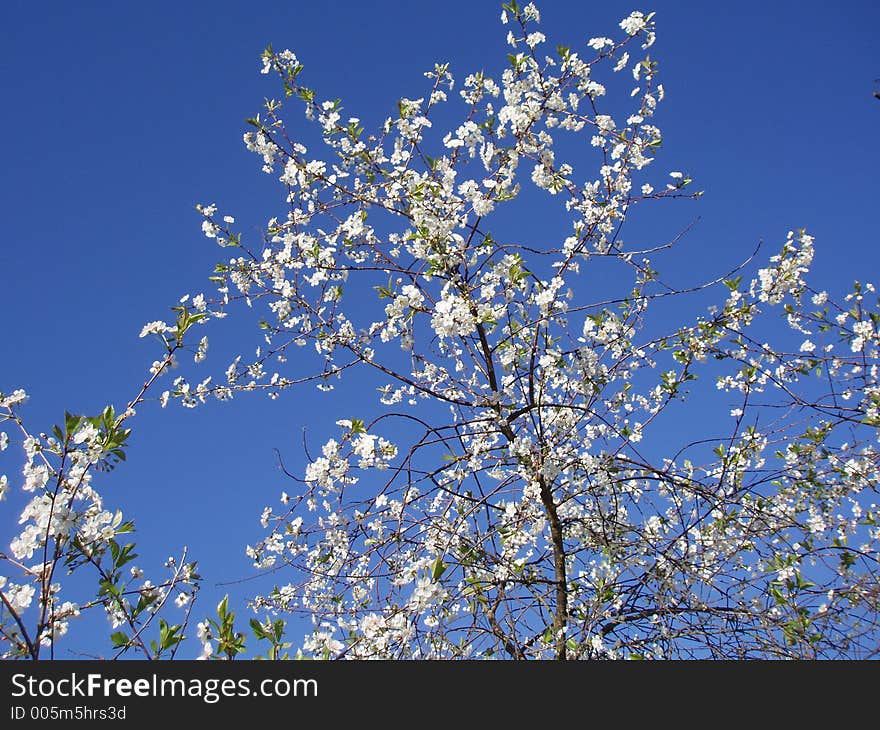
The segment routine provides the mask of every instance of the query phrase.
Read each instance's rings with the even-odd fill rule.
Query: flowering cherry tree
[[[180,558],[168,557],[169,576],[155,585],[137,565],[136,543],[125,541],[135,527],[119,510],[107,509],[93,481],[96,472],[110,472],[124,457],[130,430],[124,426],[159,375],[170,366],[193,319],[183,316],[166,341],[166,356],[152,365],[150,377],[119,416],[110,405],[94,418],[65,412],[64,424],[54,426],[51,434],[32,432],[19,413],[28,396],[21,388],[9,394],[0,393],[0,424],[12,427],[13,438],[20,437],[25,455],[22,491],[30,495],[18,521],[21,531],[9,544],[10,554],[0,553],[0,646],[3,658],[39,659],[43,656],[55,657],[55,645],[84,610],[104,610],[109,620],[114,658],[132,651],[149,660],[174,655],[178,650],[200,580],[195,562],[187,561],[185,548]],[[170,624],[163,616],[168,603],[185,610],[183,621]],[[0,475],[0,500],[4,500],[10,487],[8,475]],[[10,442],[10,434],[0,430],[0,451],[6,451]],[[86,580],[69,578],[74,573],[91,573]],[[72,594],[87,596],[85,600],[69,600]]]
[[[664,93],[652,53],[654,14],[631,13],[613,38],[592,37],[583,49],[548,46],[535,5],[503,5],[510,54],[502,71],[454,78],[448,63],[430,70],[423,97],[400,99],[396,112],[374,133],[302,82],[304,67],[291,50],[263,52],[262,72],[279,76],[285,100],[269,99],[243,139],[285,191],[286,207],[267,223],[262,240],[249,242],[216,204],[199,206],[204,234],[230,254],[212,272],[217,294],[186,295],[176,308],[178,323],[151,322],[142,333],[162,339],[168,354],[152,374],[172,381],[159,400],[189,407],[254,391],[278,400],[290,389],[316,386],[339,412],[336,435],[309,456],[303,473],[288,472],[292,486],[260,516],[265,531],[246,550],[259,570],[273,570],[279,584],[250,603],[266,620],[250,626],[280,656],[285,617],[308,615],[312,628],[296,646],[301,655],[323,658],[644,658],[869,657],[880,649],[876,488],[880,394],[877,377],[878,311],[873,285],[859,282],[840,304],[806,282],[815,244],[806,230],[792,230],[763,267],[751,262],[680,288],[659,272],[676,242],[624,240],[624,223],[637,206],[698,195],[688,174],[655,171],[661,132],[652,120]],[[164,375],[186,328],[223,318],[236,309],[255,313],[261,338],[253,356],[237,356],[221,376]],[[205,656],[233,657],[244,648],[225,600],[214,618],[197,625]],[[510,214],[525,216],[539,194],[566,230],[557,240],[523,241]],[[115,431],[78,422],[57,440],[97,459]],[[377,389],[376,403],[355,415],[333,388],[350,377]],[[284,113],[288,99],[302,106],[323,151],[315,153]],[[88,527],[111,545],[117,519],[97,512]],[[701,303],[689,320],[669,321],[667,301]],[[597,275],[621,285],[617,296],[595,297]],[[4,602],[17,611],[23,585],[3,586]],[[37,518],[37,547],[57,534]],[[203,336],[193,358],[204,361],[209,345]],[[166,588],[193,575],[177,572]],[[42,494],[48,481],[28,478]]]

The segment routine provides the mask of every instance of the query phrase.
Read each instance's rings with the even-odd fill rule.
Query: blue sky
[[[220,251],[201,235],[195,204],[215,202],[235,216],[246,236],[281,210],[281,187],[259,171],[258,159],[241,144],[246,118],[259,111],[264,97],[280,94],[274,80],[259,74],[259,53],[268,43],[293,49],[307,68],[302,79],[324,98],[337,98],[369,128],[394,112],[399,96],[420,97],[427,88],[421,74],[438,61],[450,61],[457,78],[480,68],[497,75],[506,55],[498,2],[450,0],[442,3],[356,2],[38,3],[6,0],[0,10],[0,78],[5,111],[0,117],[2,239],[0,243],[0,305],[3,316],[0,391],[23,387],[32,395],[24,414],[34,429],[46,430],[68,410],[89,413],[132,397],[158,351],[138,334],[144,322],[164,318],[181,294],[210,290],[207,278]],[[814,279],[834,292],[875,274],[880,262],[877,232],[880,102],[871,96],[880,70],[880,7],[870,2],[743,2],[732,3],[658,2],[643,7],[615,1],[599,3],[545,2],[539,5],[547,39],[585,52],[589,37],[620,34],[617,23],[633,9],[657,10],[658,38],[655,50],[667,96],[656,118],[665,135],[658,165],[687,171],[706,194],[700,202],[673,206],[656,219],[664,236],[701,217],[690,239],[683,277],[731,267],[764,238],[769,256],[791,228],[806,227],[818,239]],[[273,448],[281,450],[290,471],[302,471],[302,429],[351,414],[319,412],[312,391],[298,391],[271,403],[257,396],[189,411],[143,406],[136,420],[128,463],[102,482],[106,501],[136,520],[143,566],[154,567],[186,544],[206,579],[199,614],[209,611],[226,591],[241,599],[263,582],[216,585],[253,575],[243,546],[260,538],[259,513],[290,485],[278,470]],[[12,536],[18,501],[0,505],[2,542]],[[247,328],[247,350],[257,340]],[[227,363],[214,358],[215,373]]]

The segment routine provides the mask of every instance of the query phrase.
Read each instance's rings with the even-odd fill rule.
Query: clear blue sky
[[[307,68],[303,80],[324,98],[342,98],[347,113],[374,125],[394,112],[399,96],[420,97],[426,88],[422,72],[447,59],[458,78],[481,67],[497,75],[506,56],[498,2],[451,0],[442,3],[360,2],[44,2],[5,0],[0,8],[0,150],[0,221],[1,391],[24,387],[32,396],[24,414],[35,428],[46,430],[68,410],[93,413],[109,402],[121,405],[134,394],[157,350],[137,335],[145,322],[163,318],[182,293],[211,290],[206,278],[221,252],[202,236],[194,204],[215,202],[236,217],[246,235],[281,210],[279,186],[260,172],[258,161],[241,143],[246,118],[261,110],[263,98],[280,94],[273,79],[259,74],[259,53],[268,43],[293,49]],[[853,278],[875,278],[880,260],[877,231],[880,101],[871,96],[880,73],[880,6],[872,2],[786,2],[746,0],[734,3],[658,2],[644,6],[612,2],[542,2],[542,29],[550,41],[583,51],[590,36],[619,35],[617,23],[633,9],[657,10],[658,41],[654,50],[667,94],[656,121],[665,133],[659,166],[688,171],[706,196],[669,212],[678,228],[701,215],[691,239],[690,266],[713,273],[742,259],[762,237],[770,254],[791,228],[806,227],[817,237],[816,278],[838,292]],[[154,567],[186,543],[206,578],[199,615],[210,610],[226,590],[241,598],[266,583],[216,586],[252,575],[243,545],[260,539],[260,510],[290,486],[277,469],[273,448],[280,448],[291,471],[302,472],[302,427],[318,417],[313,394],[301,390],[271,403],[257,396],[187,411],[141,407],[127,465],[97,482],[107,501],[137,521],[143,566]],[[0,505],[0,539],[6,544],[16,524],[19,498]],[[18,487],[17,467],[9,450],[1,467]],[[326,423],[350,413],[323,413]],[[228,363],[209,357],[217,373]]]

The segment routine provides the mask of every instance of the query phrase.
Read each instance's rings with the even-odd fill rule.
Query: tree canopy
[[[33,495],[5,561],[0,630],[8,656],[39,657],[88,606],[111,616],[115,652],[172,657],[195,621],[165,618],[173,602],[185,609],[201,579],[189,555],[168,561],[169,577],[154,584],[129,571],[135,548],[123,538],[133,525],[105,506],[92,478],[123,460],[130,420],[149,393],[170,409],[252,392],[282,401],[286,391],[318,386],[338,416],[338,433],[307,454],[305,470],[288,472],[290,487],[260,516],[265,535],[246,549],[258,570],[273,570],[279,584],[252,600],[251,633],[270,645],[266,655],[335,658],[867,658],[878,652],[878,431],[880,412],[878,309],[874,286],[862,282],[838,299],[808,283],[815,242],[806,230],[793,229],[769,256],[748,250],[736,270],[666,276],[680,238],[649,241],[650,227],[624,225],[654,204],[701,195],[689,173],[657,170],[662,137],[653,115],[665,96],[654,57],[654,15],[635,12],[622,20],[614,38],[592,37],[583,49],[551,45],[541,31],[538,8],[510,2],[501,13],[510,50],[502,69],[454,79],[448,63],[428,71],[423,97],[400,100],[396,114],[375,131],[306,84],[305,67],[291,50],[265,49],[262,71],[278,76],[280,95],[250,120],[244,142],[283,189],[286,205],[252,238],[215,203],[199,205],[203,233],[224,251],[211,276],[216,292],[183,296],[170,318],[146,323],[140,336],[155,338],[162,353],[125,408],[87,417],[72,414],[49,435],[30,430],[21,416],[22,391],[3,394],[0,409],[25,448],[24,489]],[[231,312],[254,319],[256,335],[233,361],[203,378],[210,363],[205,325],[220,327]],[[246,646],[227,601],[194,628],[208,657],[234,657]],[[98,594],[84,603],[67,600],[59,575],[66,569],[96,574]],[[334,387],[347,380],[378,393],[371,408],[354,415]],[[531,215],[547,220],[547,236],[538,242],[519,237],[516,222]],[[302,641],[285,633],[285,621],[298,614],[313,620]]]

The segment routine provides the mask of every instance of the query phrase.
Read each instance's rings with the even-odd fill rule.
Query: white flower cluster
[[[813,238],[803,231],[789,231],[786,242],[781,253],[771,258],[772,266],[758,270],[758,281],[752,283],[752,293],[759,286],[759,299],[774,304],[780,303],[787,295],[798,296],[804,289],[803,275],[807,273],[814,255]]]

